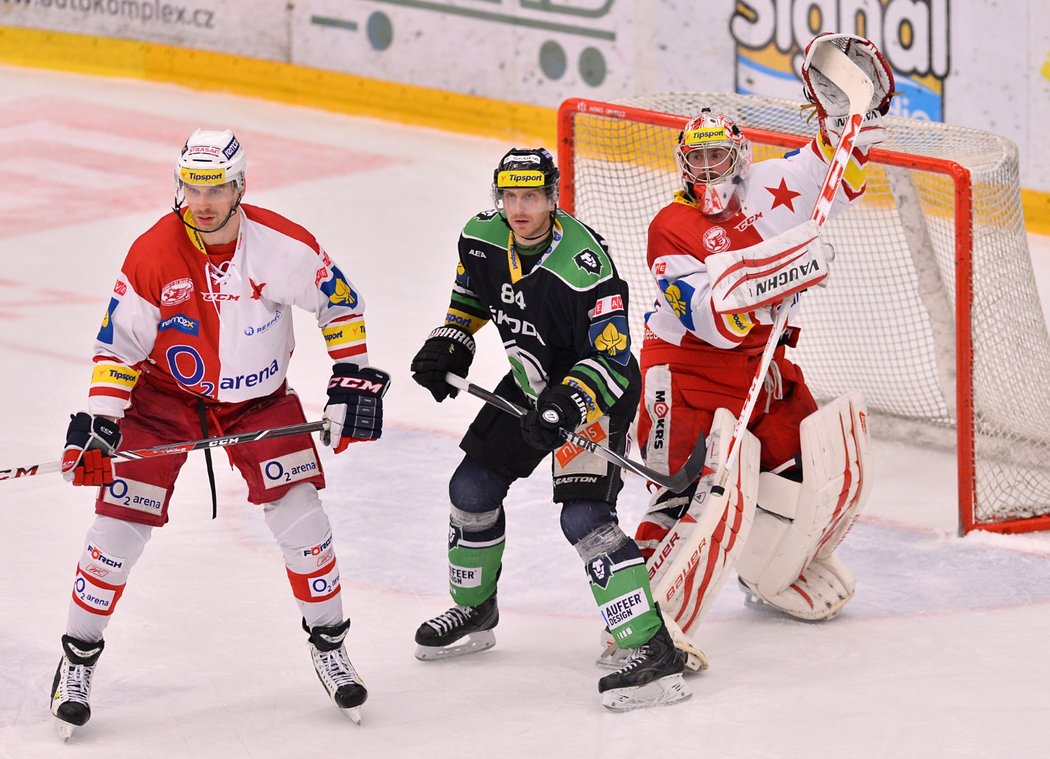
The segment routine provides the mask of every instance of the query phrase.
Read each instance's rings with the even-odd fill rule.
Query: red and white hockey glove
[[[812,65],[815,50],[821,45],[830,44],[836,45],[873,83],[873,94],[855,143],[855,147],[865,147],[881,143],[885,138],[885,128],[882,117],[888,113],[891,98],[894,94],[894,75],[891,67],[874,43],[857,35],[833,33],[828,32],[817,36],[807,45],[801,71],[804,84],[804,96],[816,106],[820,130],[825,140],[832,145],[837,145],[849,110],[849,102],[844,92]]]
[[[74,485],[99,486],[113,484],[113,475],[111,454],[119,445],[121,434],[117,422],[101,416],[93,416],[84,412],[79,412],[71,416],[71,421],[67,430],[66,442],[62,462],[63,477]]]
[[[390,383],[390,377],[386,372],[370,367],[359,368],[356,364],[335,364],[327,391],[329,399],[324,411],[324,418],[330,422],[329,434],[321,439],[323,443],[333,448],[335,453],[341,453],[350,443],[379,439],[382,433],[383,411],[382,399]]]

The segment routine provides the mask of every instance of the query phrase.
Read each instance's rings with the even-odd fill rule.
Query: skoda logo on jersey
[[[574,257],[574,261],[579,268],[593,275],[597,275],[601,272],[602,266],[599,256],[593,251],[589,249],[585,249],[579,253]]]
[[[612,563],[607,553],[603,553],[591,560],[588,564],[587,570],[591,583],[603,589],[607,587],[611,578],[612,570]]]

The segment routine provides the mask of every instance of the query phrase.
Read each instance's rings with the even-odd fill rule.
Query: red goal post
[[[888,118],[889,140],[871,151],[865,200],[830,222],[825,230],[837,253],[827,288],[806,294],[802,314],[802,339],[794,354],[819,402],[855,389],[865,392],[876,435],[956,450],[959,529],[1021,532],[1050,528],[1050,394],[1036,390],[1050,373],[1050,345],[1031,266],[1021,209],[1017,149],[1010,141],[991,133],[911,119]],[[733,94],[667,93],[612,103],[573,99],[563,102],[558,114],[558,155],[561,172],[560,205],[608,238],[617,266],[631,287],[631,330],[639,346],[644,314],[658,293],[644,260],[648,222],[681,185],[674,155],[678,132],[705,105],[733,117],[753,142],[756,162],[804,145],[816,130],[801,117],[797,102]]]

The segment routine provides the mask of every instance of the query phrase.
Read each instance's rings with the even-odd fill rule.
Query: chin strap
[[[214,233],[222,229],[234,216],[238,211],[243,194],[243,191],[238,197],[225,220],[214,230],[203,230],[195,226],[187,220],[182,212],[184,201],[180,201],[176,196],[176,202],[171,209],[184,225],[191,230],[200,234]]]

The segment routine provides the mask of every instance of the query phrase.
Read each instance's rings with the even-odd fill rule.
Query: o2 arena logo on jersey
[[[944,114],[944,82],[950,69],[949,30],[949,0],[877,0],[863,4],[863,12],[857,12],[858,3],[847,0],[799,3],[788,0],[749,0],[738,4],[730,22],[730,32],[736,44],[736,92],[744,94],[755,94],[801,101],[801,79],[799,75],[805,46],[811,38],[810,30],[853,32],[873,40],[894,69],[895,89],[902,94],[892,98],[890,114],[941,122]],[[862,28],[856,23],[861,17],[863,22]],[[801,39],[795,31],[807,35]]]

